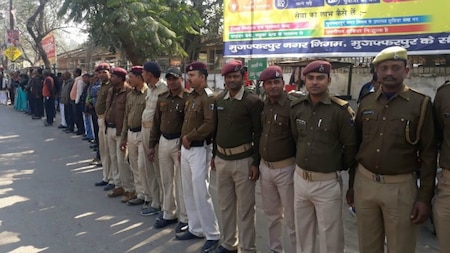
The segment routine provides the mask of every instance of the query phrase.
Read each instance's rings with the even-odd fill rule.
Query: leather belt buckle
[[[379,174],[374,174],[373,173],[372,178],[375,182],[382,183],[384,184],[385,182],[384,176]]]
[[[307,171],[302,171],[302,176],[304,180],[308,181],[312,181],[312,173]]]

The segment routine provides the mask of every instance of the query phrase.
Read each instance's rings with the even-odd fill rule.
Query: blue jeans
[[[84,123],[86,132],[86,136],[91,139],[94,139],[94,134],[92,128],[92,119],[90,114],[83,113],[84,119]]]

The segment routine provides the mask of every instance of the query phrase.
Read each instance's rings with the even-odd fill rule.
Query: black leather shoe
[[[83,135],[83,132],[77,132],[79,131],[75,132],[76,135]]]
[[[96,181],[95,186],[105,186],[109,183],[107,182],[102,180],[101,182],[97,182]]]
[[[180,235],[176,235],[176,239],[179,240],[186,240],[197,239],[201,239],[204,237],[200,237],[193,234],[189,231],[186,231],[186,232]]]
[[[224,246],[219,246],[214,253],[237,253],[237,250],[229,250],[223,247]]]
[[[207,240],[204,245],[203,245],[201,249],[201,253],[208,253],[212,252],[217,248],[219,240]]]
[[[45,122],[44,125],[45,126],[52,126],[54,124],[52,123]]]
[[[67,126],[59,125],[58,128],[61,129],[65,129],[66,127]]]
[[[108,184],[102,189],[105,191],[109,191],[114,189],[115,187],[115,185],[113,184]]]
[[[188,223],[180,222],[179,222],[175,229],[175,233],[177,234],[186,232],[187,230],[188,232],[189,225],[188,227]]]
[[[163,228],[171,224],[177,223],[178,219],[171,219],[157,218],[154,224],[154,228],[158,229]]]

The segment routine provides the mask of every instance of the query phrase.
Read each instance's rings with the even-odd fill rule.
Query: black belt
[[[111,123],[107,123],[107,127],[110,128],[116,128],[116,124]]]
[[[190,147],[200,147],[204,146],[205,142],[206,141],[192,141],[190,145]]]
[[[170,134],[168,133],[162,133],[162,136],[167,139],[169,140],[179,138],[181,135],[181,133]]]
[[[141,132],[141,126],[133,128],[129,128],[130,131],[133,132]]]

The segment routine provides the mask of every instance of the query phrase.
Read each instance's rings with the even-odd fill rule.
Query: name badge
[[[219,106],[218,105],[217,110],[223,111],[221,110],[224,110],[224,107]]]
[[[366,110],[362,112],[362,115],[371,115],[375,113],[373,110]]]
[[[297,119],[296,118],[296,123],[299,125],[306,125],[306,121],[305,120]]]

